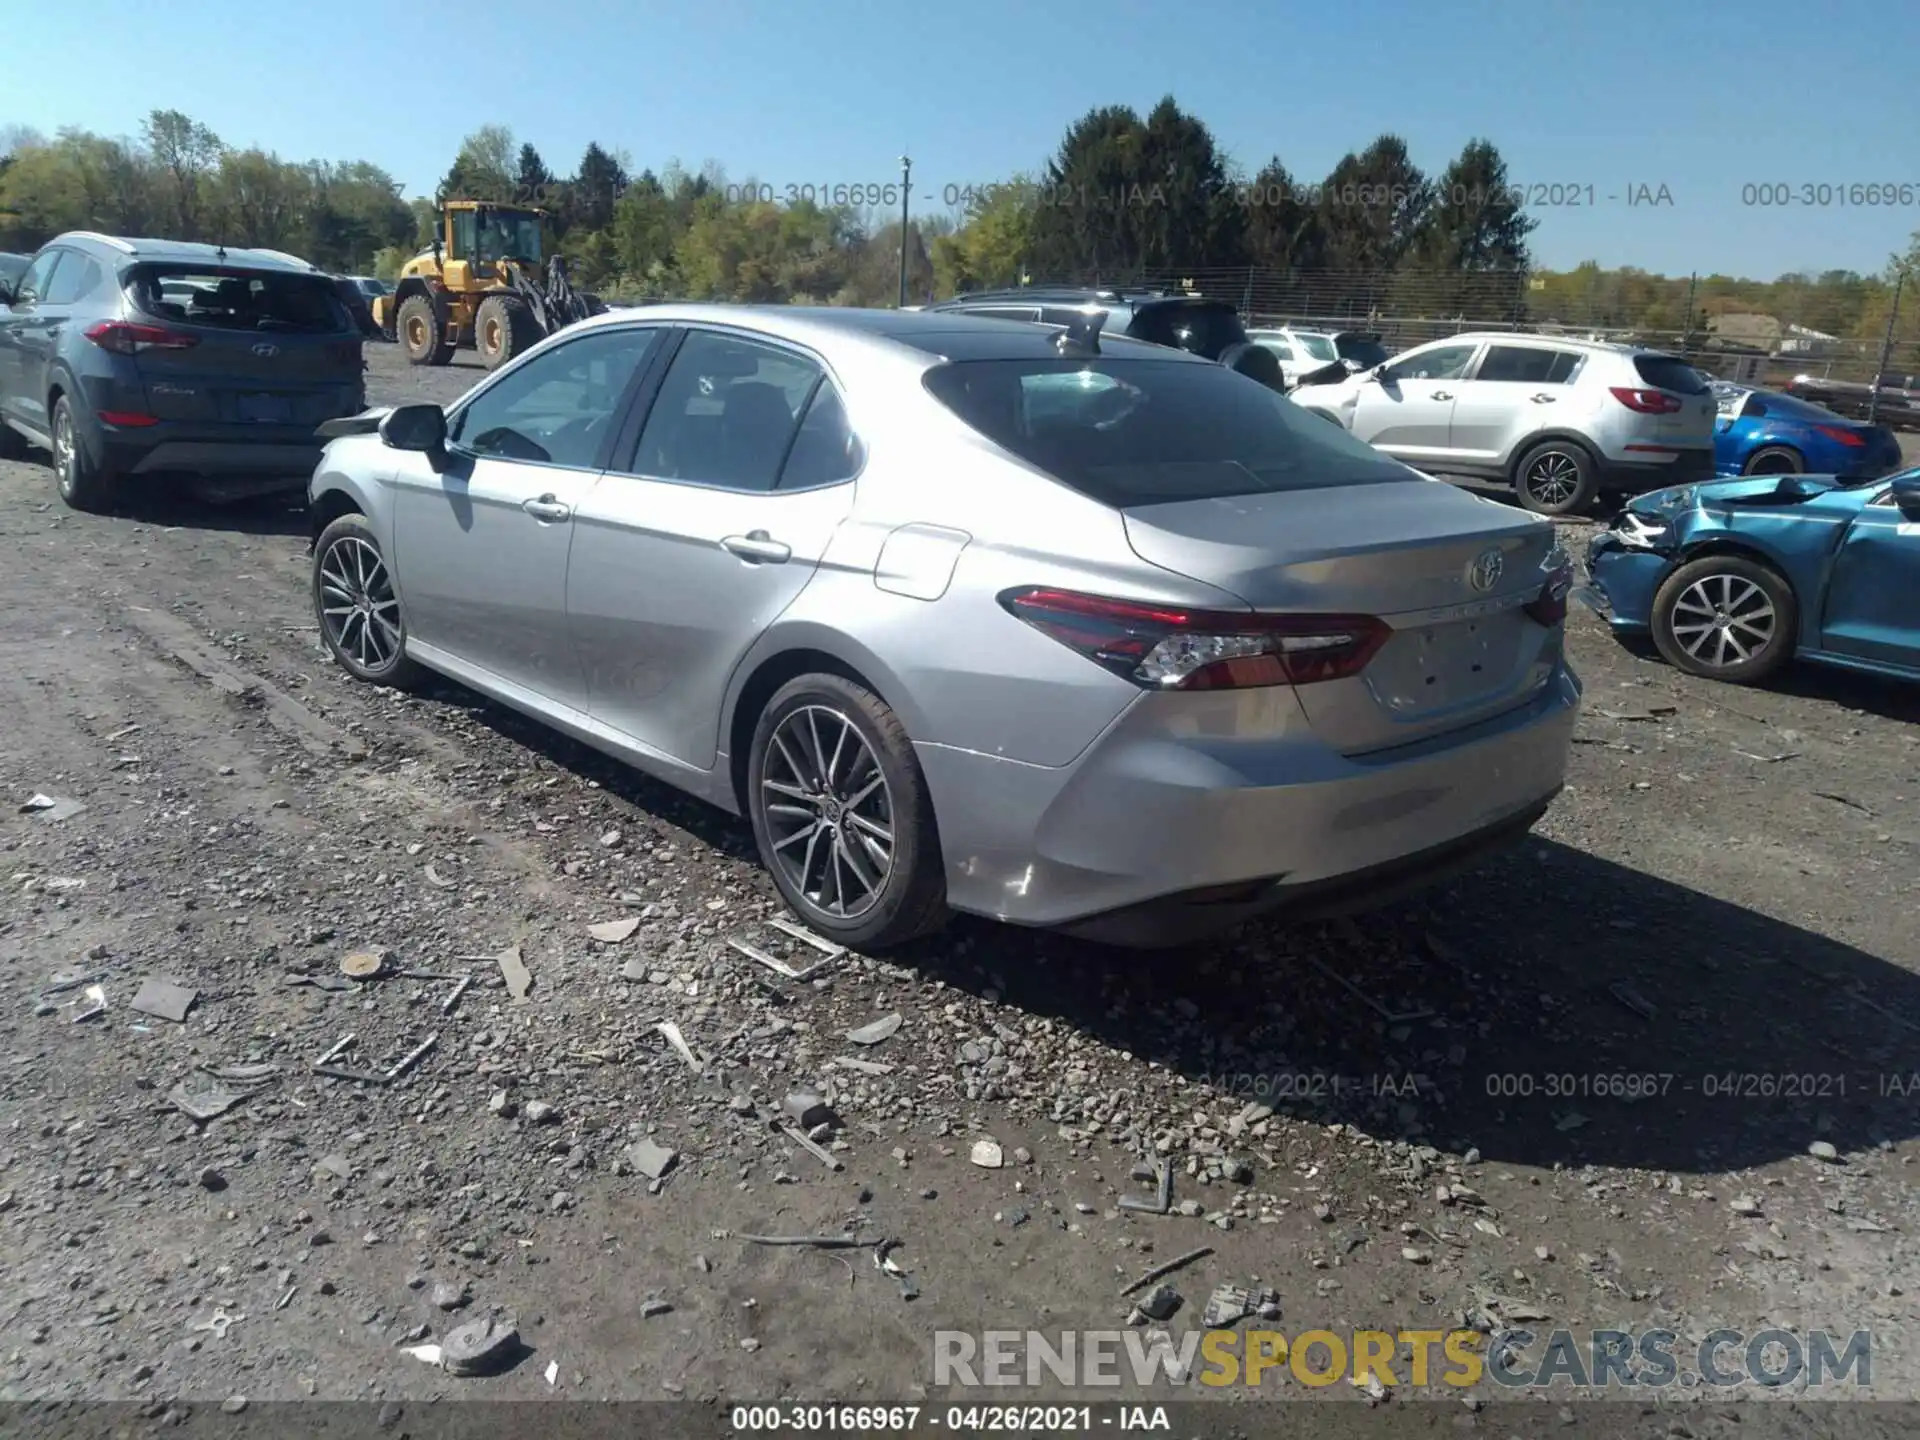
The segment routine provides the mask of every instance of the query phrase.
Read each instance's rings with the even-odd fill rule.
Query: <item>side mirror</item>
[[[411,404],[395,408],[380,422],[379,433],[384,444],[397,450],[425,453],[434,458],[443,453],[447,436],[446,415],[440,406],[431,404]]]
[[[1896,507],[1911,521],[1920,522],[1920,476],[1912,476],[1895,480],[1890,490]]]
[[[1390,385],[1396,383],[1397,377],[1391,366],[1384,364],[1375,368],[1372,377],[1374,382],[1383,385]]]

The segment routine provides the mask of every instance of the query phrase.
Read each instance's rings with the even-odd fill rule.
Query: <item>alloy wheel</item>
[[[893,872],[895,849],[893,796],[877,757],[849,716],[827,705],[803,705],[784,716],[768,740],[759,799],[772,854],[792,890],[824,914],[842,921],[858,918],[877,905]]]
[[[70,408],[63,406],[57,408],[55,417],[52,455],[58,485],[63,495],[70,496],[74,486],[77,458],[75,437]]]
[[[1552,451],[1542,455],[1529,466],[1524,481],[1527,493],[1539,503],[1551,507],[1565,504],[1578,491],[1580,480],[1579,469],[1573,458],[1562,452]]]
[[[319,568],[321,618],[329,640],[338,653],[370,672],[386,671],[399,657],[402,645],[399,604],[382,557],[372,543],[352,534],[336,539],[322,557]]]
[[[1777,616],[1772,602],[1760,586],[1737,574],[1706,575],[1692,584],[1677,598],[1669,624],[1674,638],[1688,656],[1705,667],[1722,668],[1746,662],[1772,645],[1777,629]]]

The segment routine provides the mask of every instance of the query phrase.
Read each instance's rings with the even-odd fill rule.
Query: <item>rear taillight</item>
[[[85,332],[85,338],[111,353],[131,356],[150,350],[186,350],[198,344],[196,338],[155,326],[113,321],[95,324]]]
[[[1659,415],[1676,413],[1683,408],[1681,399],[1659,390],[1627,387],[1610,387],[1610,392],[1619,402],[1638,413]]]
[[[1838,426],[1816,425],[1812,427],[1821,434],[1841,445],[1853,448],[1863,447],[1866,443],[1864,435],[1859,431]]]
[[[1266,614],[1167,607],[1044,588],[1004,592],[1000,602],[1012,614],[1122,678],[1148,689],[1195,691],[1318,683],[1357,675],[1391,636],[1391,628],[1375,617],[1351,615]]]

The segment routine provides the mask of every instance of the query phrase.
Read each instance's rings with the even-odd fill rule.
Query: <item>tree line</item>
[[[1143,115],[1125,106],[1098,107],[1069,125],[1055,153],[1030,172],[983,185],[915,185],[914,210],[933,192],[939,205],[907,221],[908,290],[915,300],[1030,281],[1123,282],[1146,276],[1245,274],[1251,303],[1257,275],[1281,312],[1402,314],[1679,332],[1705,327],[1715,315],[1751,309],[1849,338],[1876,338],[1887,321],[1897,260],[1882,277],[1842,271],[1763,282],[1723,276],[1668,277],[1589,264],[1559,274],[1536,269],[1528,242],[1536,226],[1493,143],[1476,138],[1435,176],[1423,172],[1400,137],[1383,134],[1315,180],[1297,179],[1276,155],[1250,174],[1231,163],[1204,123],[1167,98]],[[768,303],[893,304],[902,254],[899,186],[889,183],[794,188],[729,177],[719,166],[638,168],[621,149],[592,142],[566,173],[502,125],[485,125],[465,138],[433,196],[406,199],[389,173],[366,161],[296,161],[230,144],[181,111],[154,110],[133,140],[68,129],[50,139],[27,131],[0,135],[0,249],[31,249],[62,229],[89,228],[291,250],[332,271],[392,274],[433,236],[437,200],[459,198],[540,204],[577,280],[612,298],[673,297]],[[1909,296],[1898,331],[1920,337],[1920,295]]]

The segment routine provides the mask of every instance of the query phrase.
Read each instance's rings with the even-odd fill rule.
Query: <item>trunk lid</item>
[[[136,266],[126,285],[141,323],[155,325],[189,344],[142,346],[134,360],[146,389],[149,411],[161,420],[252,427],[273,425],[311,427],[361,408],[364,385],[363,348],[357,327],[326,276],[240,267],[177,264]]]
[[[1652,429],[1660,444],[1675,448],[1708,449],[1712,448],[1715,424],[1720,412],[1719,401],[1709,380],[1679,357],[1660,354],[1638,354],[1633,359],[1633,366],[1644,386],[1666,392],[1679,402],[1678,410],[1654,418]]]
[[[1561,656],[1562,628],[1539,624],[1523,608],[1540,595],[1549,576],[1543,565],[1556,547],[1552,525],[1438,481],[1411,478],[1403,482],[1259,494],[1131,508],[1122,512],[1129,542],[1144,561],[1233,593],[1256,610],[1378,616],[1392,626],[1394,634],[1359,676],[1295,687],[1300,703],[1319,737],[1342,753],[1358,754],[1414,742],[1473,724],[1526,702],[1548,682]]]

